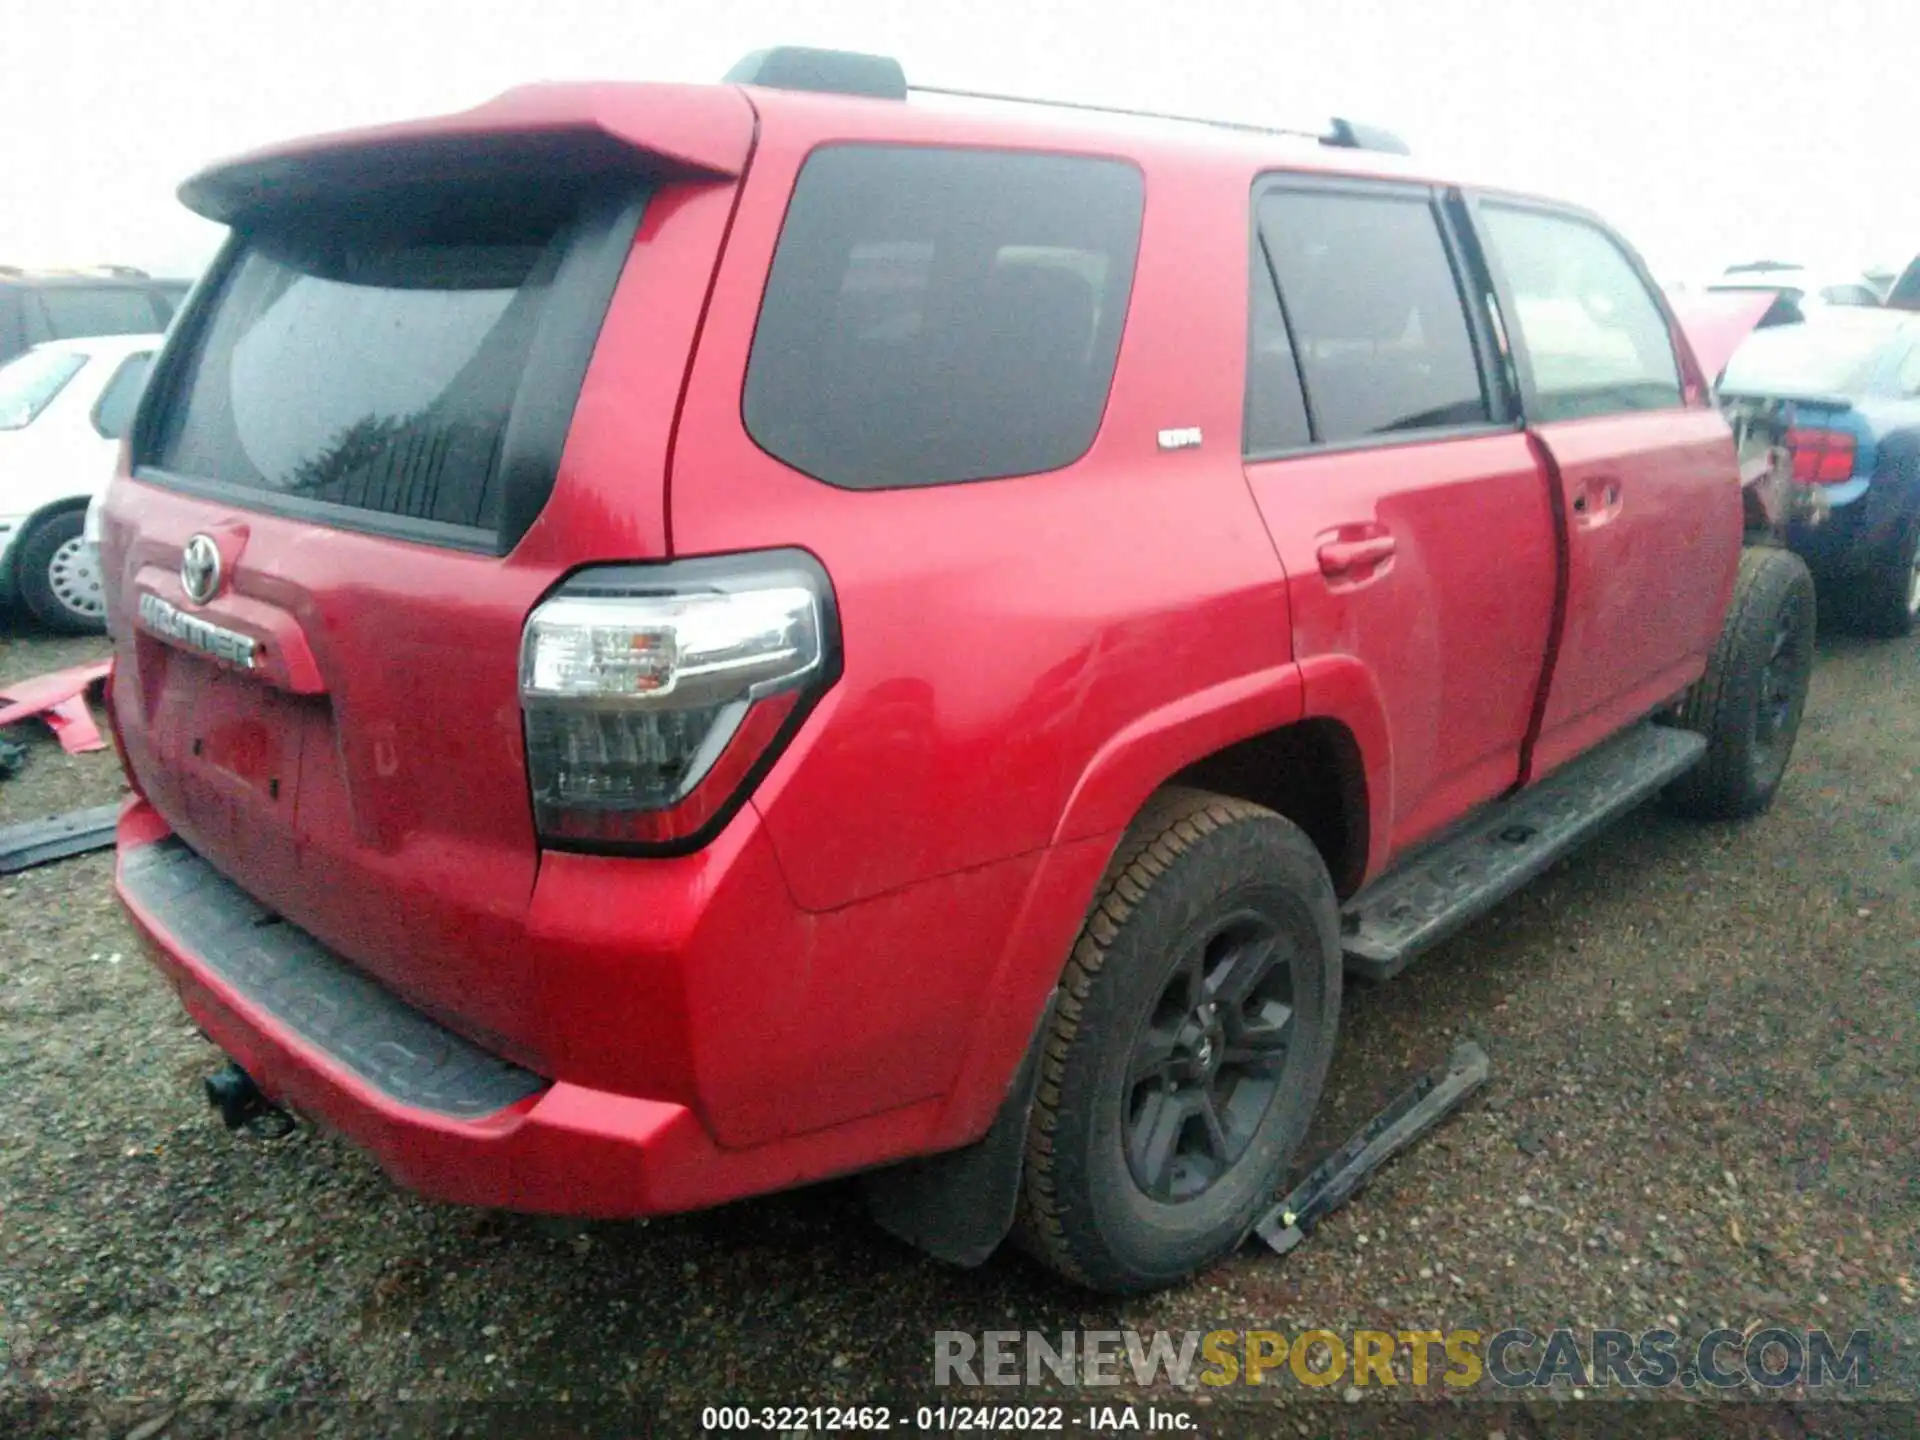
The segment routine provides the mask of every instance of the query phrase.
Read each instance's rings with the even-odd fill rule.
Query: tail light
[[[1850,431],[1824,428],[1797,427],[1786,431],[1785,443],[1793,455],[1793,476],[1796,482],[1807,484],[1824,484],[1845,481],[1851,477],[1855,468],[1857,444],[1856,437]]]
[[[535,824],[542,842],[552,848],[628,853],[675,853],[699,847],[727,822],[839,671],[838,623],[829,580],[817,561],[803,552],[785,551],[648,566],[598,567],[573,575],[532,612],[523,631],[520,686]]]

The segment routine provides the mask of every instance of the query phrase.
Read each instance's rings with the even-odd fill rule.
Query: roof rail
[[[1334,117],[1325,131],[1254,124],[1248,122],[1075,101],[1013,95],[936,86],[909,85],[911,92],[1173,121],[1247,133],[1310,139],[1328,147],[1362,149],[1409,154],[1408,146],[1389,131]]]
[[[723,82],[792,90],[902,100],[916,93],[1173,121],[1247,133],[1309,139],[1329,147],[1409,154],[1408,146],[1390,131],[1334,116],[1325,130],[1316,131],[1099,104],[929,85],[908,85],[901,64],[893,57],[808,47],[783,46],[757,50],[746,55],[725,74]]]

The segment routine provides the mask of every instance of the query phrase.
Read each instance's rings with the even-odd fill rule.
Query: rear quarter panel
[[[764,128],[687,393],[670,484],[670,526],[676,556],[795,544],[813,550],[831,573],[843,619],[846,673],[755,796],[800,904],[819,911],[1050,844],[1095,755],[1137,719],[1209,688],[1281,667],[1291,656],[1285,585],[1238,465],[1245,313],[1245,195],[1213,175],[1187,170],[1149,173],[1141,255],[1122,350],[1103,425],[1086,457],[1062,471],[993,481],[869,492],[842,491],[788,468],[757,448],[740,421],[741,384],[765,276],[794,176],[813,144],[841,135],[802,110],[792,123]],[[1161,452],[1159,429],[1200,426],[1200,448]]]
[[[886,491],[842,491],[791,469],[757,448],[741,422],[742,383],[762,290],[795,174],[815,143],[864,136],[830,124],[850,111],[782,101],[780,122],[764,124],[689,383],[670,481],[670,528],[676,556],[798,544],[818,556],[833,579],[844,635],[844,675],[763,782],[754,799],[796,902],[819,917],[796,1040],[814,1059],[809,1093],[793,1101],[818,1124],[846,1118],[853,1106],[947,1094],[946,1143],[973,1138],[987,1123],[1062,966],[1112,844],[1150,791],[1194,757],[1299,715],[1284,580],[1240,468],[1240,437],[1246,318],[1247,174],[1148,168],[1140,259],[1106,418],[1086,457],[1061,471],[1002,480]],[[885,138],[954,142],[952,117],[928,123],[889,114]],[[1161,451],[1158,431],[1198,426],[1199,448]]]

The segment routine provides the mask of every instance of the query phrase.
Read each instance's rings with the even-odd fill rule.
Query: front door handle
[[[1322,573],[1330,577],[1342,577],[1360,569],[1369,569],[1382,563],[1396,554],[1397,542],[1389,532],[1356,539],[1327,541],[1318,547],[1317,556]]]

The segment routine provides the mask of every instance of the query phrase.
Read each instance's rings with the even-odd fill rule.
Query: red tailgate
[[[460,116],[252,156],[195,178],[183,196],[236,231],[161,358],[132,439],[132,473],[116,480],[103,511],[103,554],[119,671],[113,697],[130,767],[155,807],[189,845],[265,905],[455,1026],[548,1075],[564,1062],[563,980],[527,959],[524,922],[538,872],[517,687],[521,627],[544,591],[580,563],[665,556],[664,474],[672,411],[752,133],[752,113],[738,91],[641,87],[535,89]],[[217,577],[202,595],[195,536],[218,555]]]

